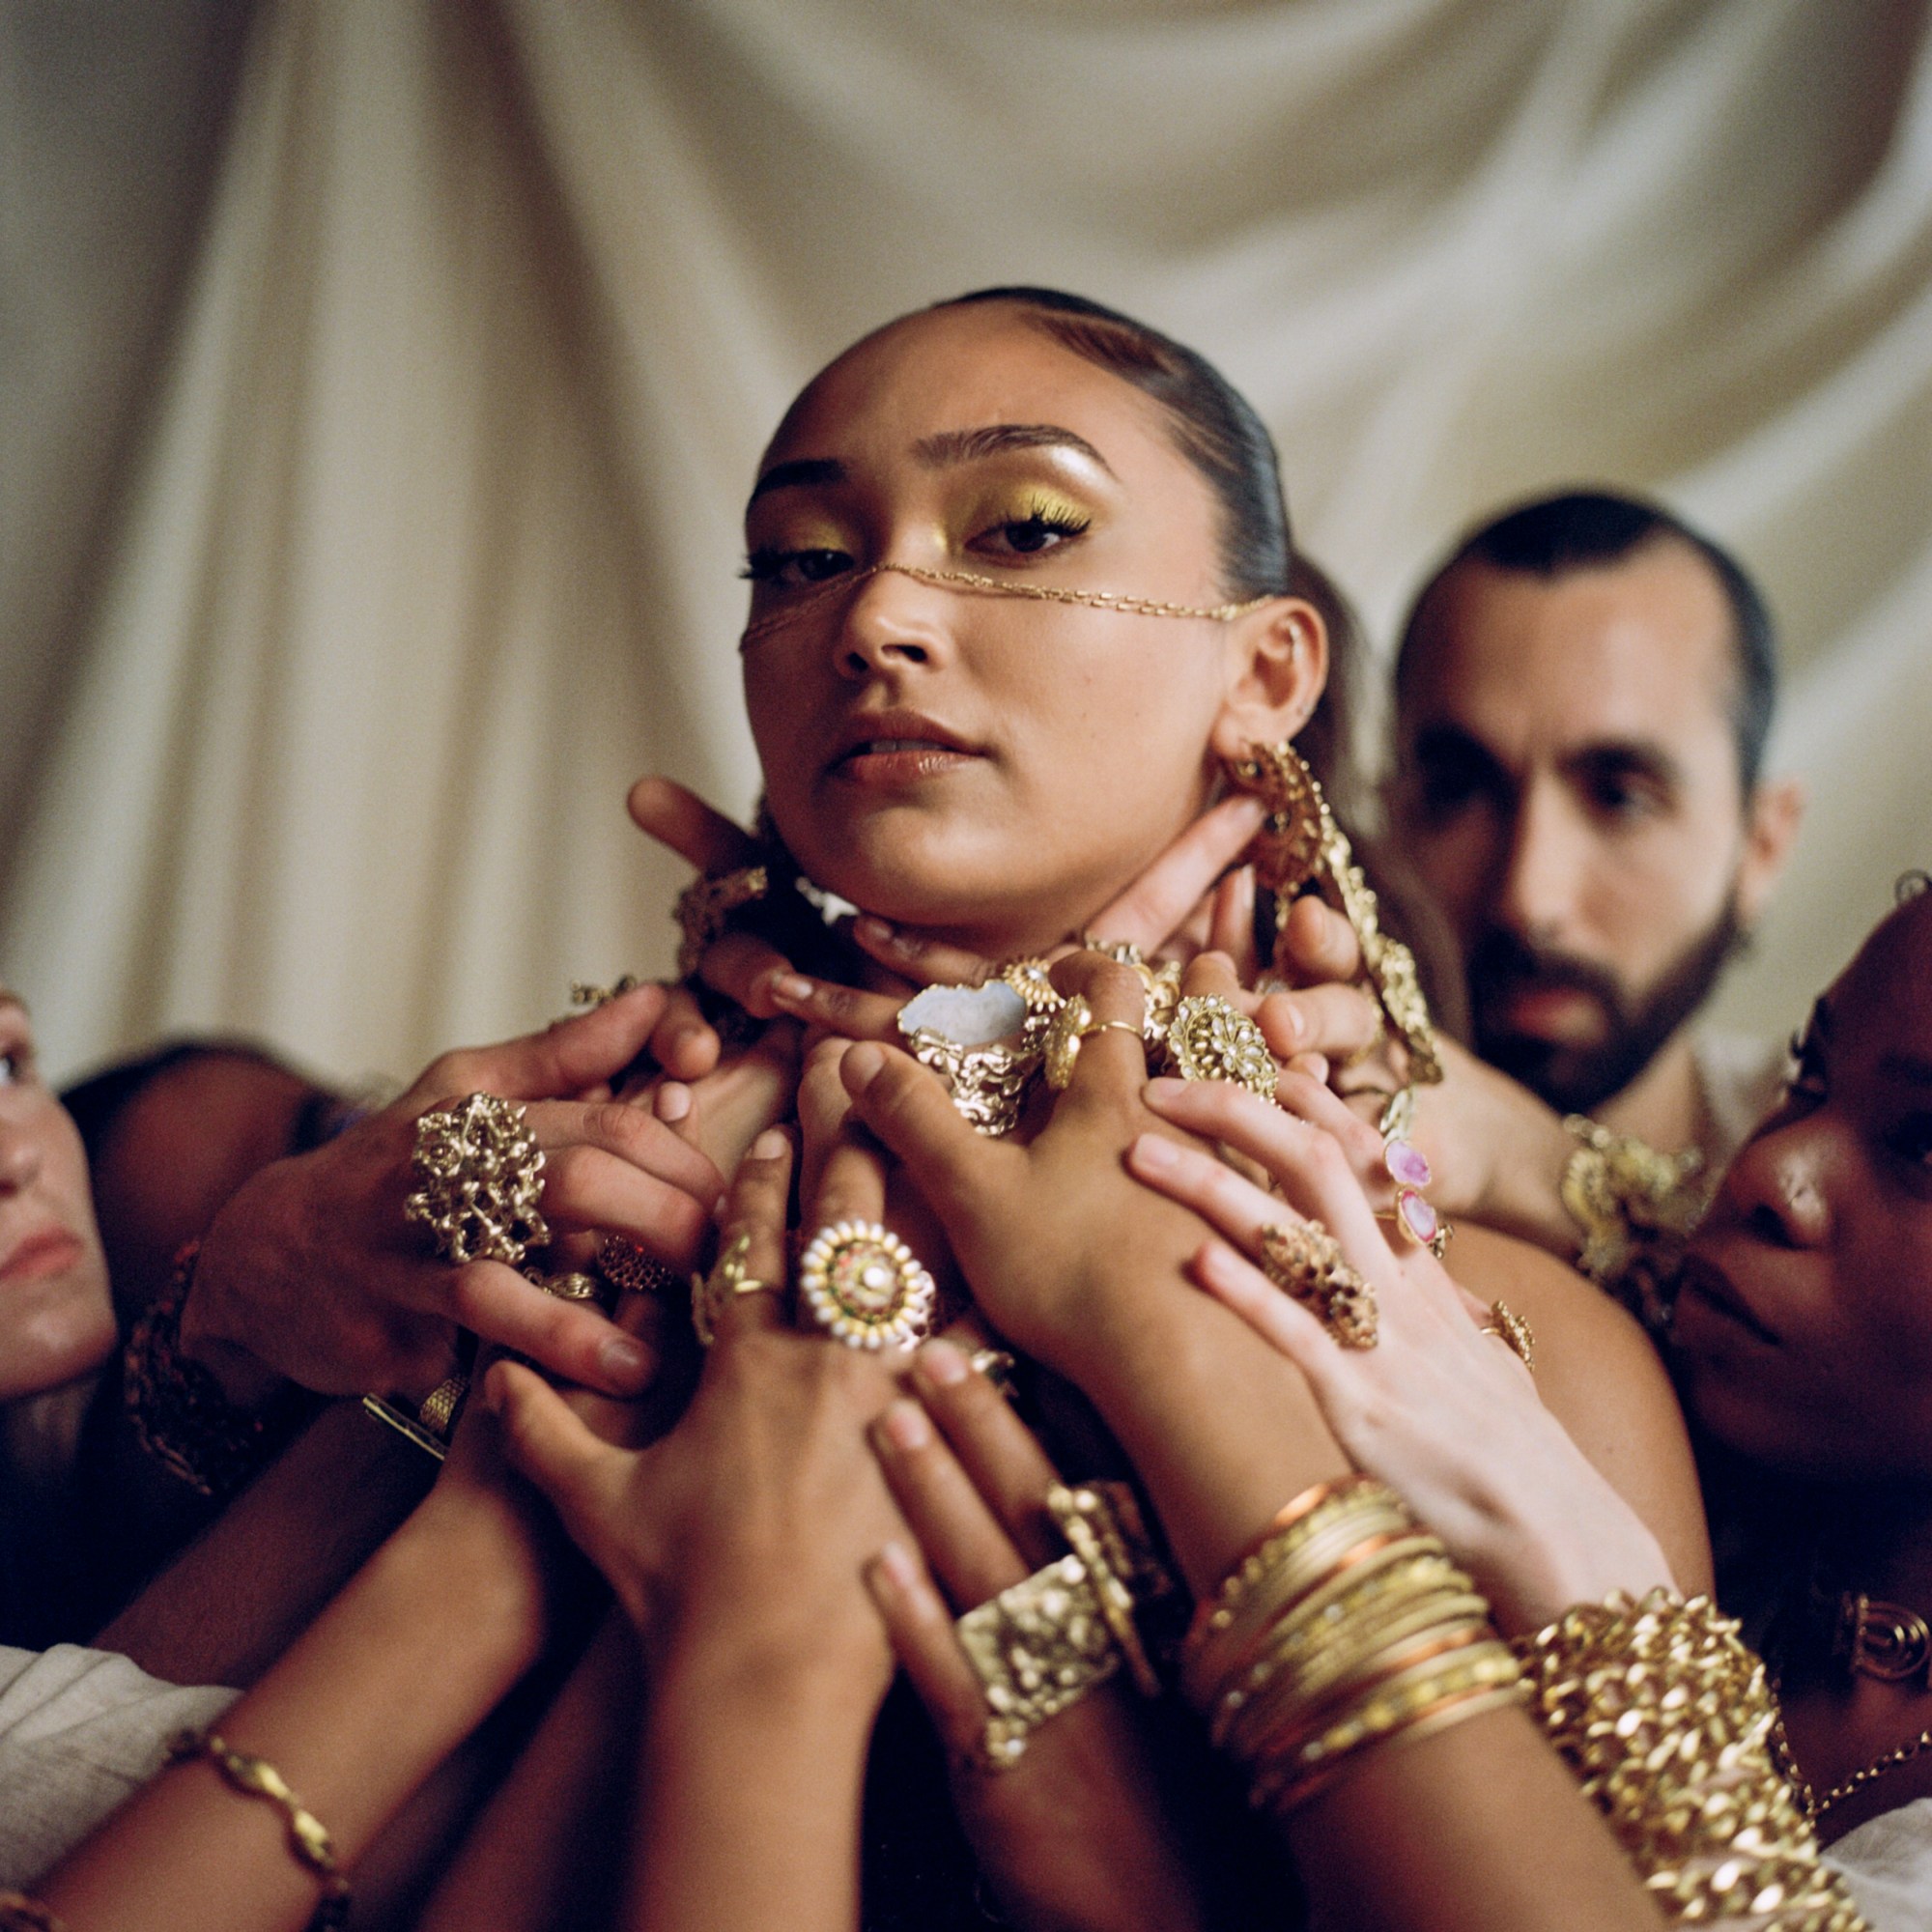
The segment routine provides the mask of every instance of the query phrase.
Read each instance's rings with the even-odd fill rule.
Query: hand
[[[701,1654],[739,1677],[838,1674],[859,1695],[882,1698],[890,1677],[890,1651],[861,1581],[862,1564],[883,1542],[905,1533],[864,1439],[866,1427],[893,1396],[893,1370],[877,1358],[783,1325],[785,1209],[794,1163],[790,1136],[768,1129],[740,1167],[725,1212],[722,1238],[751,1237],[745,1266],[771,1289],[732,1296],[719,1313],[715,1339],[690,1408],[670,1434],[642,1450],[604,1443],[536,1374],[506,1360],[489,1370],[484,1394],[503,1420],[511,1460],[555,1505],[567,1531],[606,1576],[659,1667]],[[877,1161],[851,1145],[827,1163],[815,1211],[820,1219],[877,1218],[884,1185]]]
[[[1129,1167],[1145,1183],[1211,1221],[1228,1239],[1208,1242],[1194,1260],[1196,1278],[1301,1369],[1334,1435],[1356,1464],[1397,1488],[1478,1580],[1506,1633],[1536,1630],[1575,1603],[1673,1581],[1658,1540],[1540,1402],[1530,1373],[1496,1336],[1481,1332],[1489,1313],[1424,1249],[1392,1250],[1340,1144],[1321,1127],[1226,1089],[1212,1113],[1197,1104],[1162,1108],[1190,1117],[1267,1171],[1282,1189],[1279,1198],[1254,1185],[1211,1154],[1150,1135],[1129,1150]],[[1378,1309],[1379,1338],[1370,1349],[1341,1349],[1316,1315],[1294,1301],[1254,1264],[1263,1227],[1300,1216],[1325,1226],[1371,1288]]]
[[[903,1545],[888,1545],[866,1577],[903,1667],[925,1703],[953,1767],[952,1785],[960,1819],[1008,1922],[1023,1928],[1194,1927],[1206,1917],[1158,1786],[1152,1756],[1124,1679],[1118,1675],[1034,1731],[1019,1764],[996,1774],[984,1768],[979,1751],[988,1717],[983,1690],[956,1637],[952,1620],[1065,1552],[1048,1524],[1042,1500],[1056,1474],[1030,1432],[959,1350],[936,1341],[917,1356],[912,1378],[920,1400],[896,1400],[872,1427],[872,1441],[895,1497],[923,1548],[930,1571]]]
[[[435,1257],[428,1236],[404,1218],[417,1119],[431,1109],[480,1090],[527,1102],[528,1122],[546,1154],[542,1208],[556,1236],[595,1228],[624,1234],[674,1264],[689,1264],[708,1232],[724,1181],[713,1163],[659,1122],[618,1103],[557,1097],[597,1091],[634,1058],[664,1009],[663,989],[643,986],[599,1009],[501,1045],[452,1053],[433,1063],[402,1097],[318,1150],[261,1169],[227,1204],[206,1236],[182,1324],[184,1348],[214,1370],[235,1401],[259,1400],[275,1375],[329,1395],[391,1389],[425,1394],[451,1370],[459,1328],[532,1357],[562,1378],[617,1395],[635,1394],[650,1379],[651,1352],[590,1308],[544,1294],[512,1268],[491,1261],[454,1267]]]
[[[1075,1359],[1091,1332],[1086,1311],[1093,1296],[1111,1296],[1123,1256],[1133,1258],[1133,1280],[1147,1289],[1165,1277],[1180,1288],[1183,1264],[1199,1244],[1200,1223],[1134,1187],[1121,1170],[1121,1153],[1137,1134],[1158,1125],[1140,1100],[1147,1074],[1144,1043],[1135,1037],[1144,1007],[1141,980],[1131,970],[1093,953],[1079,953],[1055,967],[1055,983],[1064,993],[1084,993],[1100,1027],[1084,1038],[1071,1083],[1032,1143],[981,1138],[959,1118],[941,1079],[901,1053],[868,1041],[846,1051],[841,1072],[857,1117],[900,1161],[940,1222],[977,1300],[998,1330],[1027,1352],[1079,1381]],[[1207,968],[1189,969],[1198,983]]]
[[[861,988],[805,976],[766,941],[743,932],[728,932],[708,950],[698,967],[699,979],[756,1018],[791,1017],[847,1038],[898,1042],[897,1012],[919,987],[936,984],[978,984],[999,970],[1001,963],[864,914],[848,926],[849,938],[884,971],[880,982]],[[1245,869],[1222,880],[1222,873],[1252,838],[1264,816],[1259,801],[1244,794],[1226,799],[1194,821],[1132,886],[1094,918],[1093,930],[1105,939],[1184,957],[1212,944],[1252,960],[1253,880]],[[710,875],[757,862],[758,849],[747,834],[673,781],[645,777],[632,788],[628,809],[639,827]],[[684,1065],[717,1049],[715,1034],[699,1035],[696,1004],[685,995],[651,1040],[658,1063],[689,1079]],[[1055,958],[1076,949],[1071,939]]]

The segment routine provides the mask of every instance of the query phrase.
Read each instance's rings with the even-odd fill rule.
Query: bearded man
[[[1766,781],[1761,769],[1776,691],[1774,633],[1762,598],[1738,564],[1718,546],[1659,507],[1611,495],[1575,492],[1519,506],[1471,534],[1429,581],[1413,604],[1397,656],[1391,819],[1423,880],[1449,918],[1467,970],[1475,1050],[1563,1112],[1583,1113],[1667,1152],[1697,1147],[1715,1172],[1776,1095],[1783,1054],[1763,1042],[1696,1036],[1690,1023],[1763,912],[1797,831],[1804,798],[1796,781]]]

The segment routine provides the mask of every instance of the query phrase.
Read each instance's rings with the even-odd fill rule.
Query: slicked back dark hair
[[[933,305],[936,309],[1005,301],[1035,311],[1031,321],[1068,351],[1124,380],[1159,404],[1170,418],[1175,443],[1212,490],[1219,511],[1223,589],[1232,600],[1289,594],[1293,567],[1291,530],[1275,447],[1266,427],[1241,394],[1204,356],[1132,318],[1083,298],[1049,288],[1016,285],[981,289]]]
[[[1712,570],[1731,612],[1736,676],[1731,711],[1742,791],[1748,799],[1760,775],[1776,698],[1776,651],[1774,625],[1760,592],[1739,563],[1719,546],[1656,503],[1606,492],[1575,491],[1520,504],[1471,532],[1435,572],[1411,604],[1397,653],[1395,675],[1398,711],[1421,647],[1417,639],[1428,604],[1442,582],[1466,561],[1482,562],[1501,571],[1554,579],[1576,571],[1616,564],[1652,545],[1672,540],[1690,548]]]

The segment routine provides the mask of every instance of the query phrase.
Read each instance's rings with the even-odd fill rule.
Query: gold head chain
[[[1019,582],[1009,582],[969,571],[930,569],[902,563],[885,562],[829,578],[795,594],[784,610],[750,623],[740,636],[740,650],[768,633],[788,626],[807,608],[832,592],[848,592],[870,578],[886,573],[901,574],[926,584],[1035,601],[1116,611],[1124,614],[1227,622],[1245,614],[1273,600],[1278,593],[1268,593],[1240,602],[1203,608],[1101,591],[1089,591]]]

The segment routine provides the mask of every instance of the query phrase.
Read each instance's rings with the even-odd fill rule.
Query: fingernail
[[[762,1161],[774,1161],[785,1155],[789,1148],[789,1140],[783,1130],[773,1126],[760,1132],[751,1150],[753,1156]]]
[[[1187,1083],[1176,1076],[1160,1075],[1150,1079],[1144,1090],[1144,1096],[1149,1102],[1156,1104],[1173,1099],[1179,1095]]]
[[[970,1363],[963,1351],[945,1340],[936,1340],[926,1343],[919,1352],[915,1365],[919,1373],[933,1384],[942,1387],[955,1386],[966,1379],[970,1371]]]
[[[668,1123],[673,1123],[687,1117],[692,1109],[692,1095],[688,1087],[679,1082],[666,1082],[657,1092],[654,1110],[659,1121]]]
[[[862,915],[855,923],[854,933],[856,937],[873,944],[889,945],[897,940],[895,930],[890,923],[874,915]]]
[[[900,1398],[891,1404],[884,1412],[880,1424],[882,1434],[894,1448],[902,1451],[911,1451],[922,1447],[931,1440],[933,1431],[924,1411],[918,1404]]]
[[[842,1080],[847,1092],[855,1095],[863,1093],[886,1066],[885,1051],[873,1042],[861,1042],[849,1049],[843,1057],[840,1068]]]
[[[878,1552],[877,1568],[896,1590],[902,1593],[910,1591],[918,1581],[918,1567],[909,1549],[895,1540],[885,1544]]]
[[[1177,1166],[1179,1156],[1178,1150],[1163,1137],[1151,1134],[1141,1134],[1130,1146],[1127,1152],[1130,1165],[1144,1171],[1155,1173],[1170,1172]]]
[[[642,1381],[650,1367],[651,1358],[647,1350],[634,1338],[620,1335],[605,1340],[599,1350],[599,1365],[611,1379],[627,1382]]]
[[[766,984],[773,998],[785,1003],[796,1005],[810,1002],[815,991],[812,981],[796,974],[780,972],[773,974]]]

